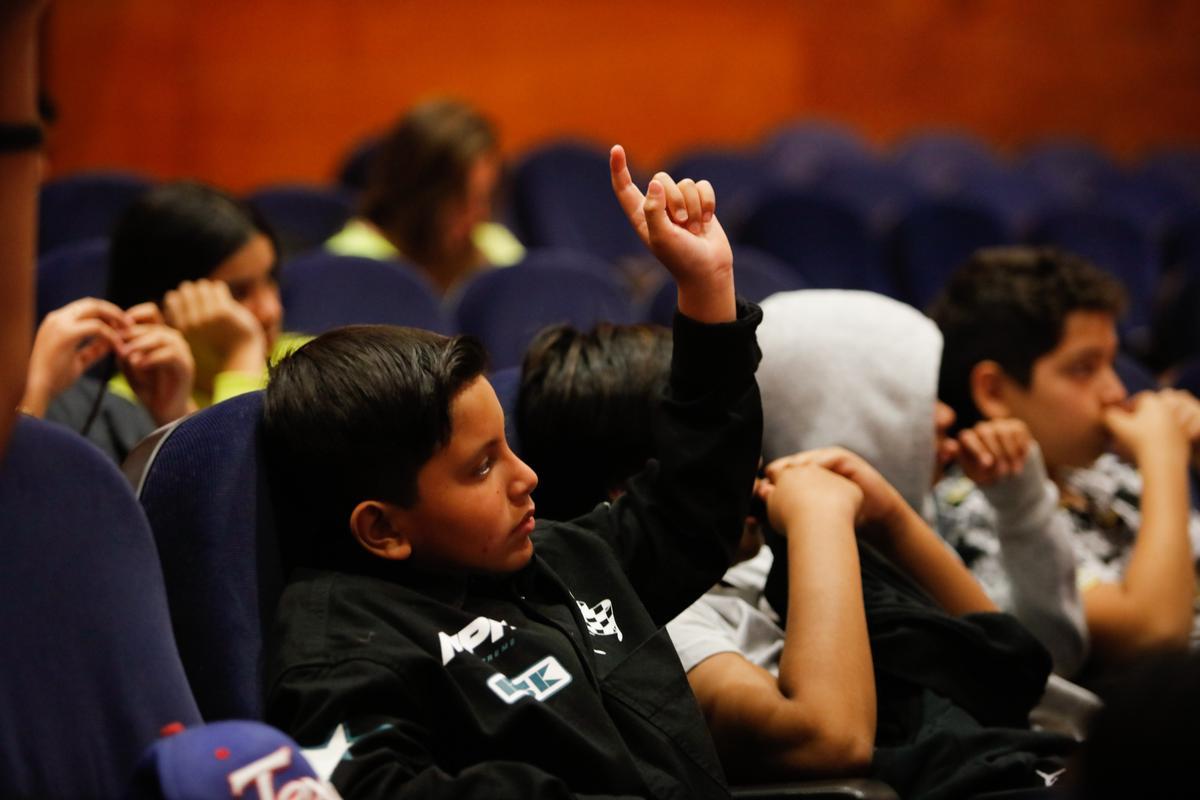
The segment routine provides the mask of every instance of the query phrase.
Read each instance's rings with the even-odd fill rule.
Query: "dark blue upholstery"
[[[514,168],[512,201],[520,238],[529,247],[564,248],[589,252],[611,262],[644,254],[644,247],[630,226],[612,192],[607,151],[584,143],[562,142],[538,148],[528,153]]]
[[[1014,238],[1002,219],[986,209],[970,204],[944,200],[924,202],[910,210],[897,227],[893,240],[894,262],[902,299],[920,309],[925,309],[939,292],[949,277],[973,252],[982,247],[1009,244]]]
[[[765,198],[751,215],[743,229],[739,243],[766,251],[794,269],[810,287],[860,289],[895,295],[893,280],[882,264],[878,247],[865,220],[855,210],[833,199],[809,190],[780,190]]]
[[[910,206],[921,198],[922,190],[909,179],[907,175],[888,163],[879,161],[864,161],[859,163],[834,165],[814,184],[818,190],[852,207],[867,219],[875,231],[881,233],[888,231]]]
[[[142,476],[139,495],[157,541],[179,652],[197,703],[206,720],[261,717],[261,659],[264,628],[270,623],[282,586],[282,570],[276,535],[275,514],[261,453],[260,434],[262,392],[253,392],[222,402],[181,421],[163,438]]]
[[[964,184],[951,196],[959,201],[969,202],[987,208],[1003,217],[1010,228],[1018,233],[1026,231],[1036,217],[1044,211],[1050,202],[1050,195],[1042,185],[1023,172],[1016,170],[999,170],[994,172],[978,172],[964,178]]]
[[[281,287],[285,329],[314,335],[336,327],[353,324],[389,324],[423,328],[445,333],[450,327],[442,313],[436,293],[421,273],[407,264],[359,257],[341,256],[319,251],[297,257],[283,265]]]
[[[469,281],[454,300],[454,315],[460,331],[480,338],[490,351],[493,368],[499,369],[520,364],[526,347],[537,331],[550,324],[569,323],[581,329],[588,329],[598,322],[629,323],[636,317],[630,301],[621,285],[614,279],[570,267],[524,264],[484,272]]]
[[[808,288],[801,276],[771,255],[750,247],[737,247],[734,251],[735,286],[738,295],[757,303],[775,293]],[[675,282],[668,277],[650,299],[643,317],[649,322],[670,327],[676,308],[677,290]]]
[[[200,720],[173,639],[162,575],[149,526],[128,484],[114,465],[95,447],[62,427],[23,417],[16,427],[0,471],[0,530],[4,555],[0,562],[0,640],[6,650],[0,669],[0,796],[75,798],[120,796],[141,752],[155,740],[161,727],[174,721],[196,725]]]
[[[118,172],[88,172],[65,177],[48,182],[42,187],[39,197],[39,232],[38,251],[43,254],[56,247],[81,240],[110,236],[122,212],[152,186],[150,181],[138,175]]]
[[[246,197],[247,201],[262,214],[277,235],[283,255],[289,255],[320,246],[329,238],[341,230],[352,214],[352,205],[348,196],[338,191],[316,186],[302,185],[277,185],[258,189]]]
[[[37,269],[36,306],[37,320],[39,324],[46,314],[75,300],[86,297],[102,297],[106,295],[109,270],[109,246],[107,238],[97,238],[66,244],[42,255],[39,259]]]
[[[1071,210],[1048,214],[1036,224],[1031,236],[1034,242],[1051,244],[1082,256],[1119,279],[1129,294],[1129,308],[1125,318],[1125,330],[1137,333],[1149,325],[1160,269],[1158,254],[1153,242],[1133,223],[1123,218],[1096,211]]]
[[[618,275],[615,265],[591,253],[563,248],[532,248],[527,251],[525,256],[518,266],[525,265],[544,267],[565,267],[594,273],[605,278],[612,278]]]
[[[918,185],[934,195],[951,195],[960,190],[970,176],[993,173],[1002,169],[999,159],[984,142],[967,134],[929,131],[911,136],[896,146],[891,157],[892,163]]]
[[[774,133],[762,147],[763,161],[771,181],[783,184],[800,186],[809,184],[819,178],[826,170],[835,165],[868,161],[874,157],[865,141],[854,131],[833,123],[811,120],[785,126]]]
[[[1171,183],[1185,191],[1194,202],[1200,202],[1200,148],[1180,149],[1159,151],[1146,159],[1142,166],[1143,171]]]
[[[1021,163],[1021,169],[1050,192],[1051,196],[1058,202],[1082,205],[1090,203],[1099,191],[1099,183],[1106,176],[1118,171],[1118,167],[1103,153],[1087,142],[1070,140],[1051,140],[1036,144],[1027,150]]]
[[[1095,208],[1126,218],[1156,238],[1162,236],[1174,223],[1200,208],[1200,202],[1193,199],[1180,187],[1155,175],[1145,172],[1114,172],[1100,176],[1097,185],[1098,192],[1094,204]]]

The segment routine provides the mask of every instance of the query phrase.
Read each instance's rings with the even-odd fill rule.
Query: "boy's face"
[[[1047,465],[1052,468],[1088,466],[1106,450],[1110,438],[1103,421],[1106,408],[1126,400],[1126,391],[1113,367],[1118,345],[1115,321],[1111,314],[1093,311],[1076,311],[1068,314],[1064,323],[1062,336],[1056,348],[1034,361],[1029,389],[1022,388],[1014,381],[1009,382],[1006,400],[1014,416],[1024,421],[1041,448]]]
[[[415,505],[403,511],[412,547],[411,562],[426,568],[477,573],[508,573],[526,566],[533,552],[530,536],[534,526],[532,492],[537,483],[537,475],[509,449],[505,437],[503,412],[490,382],[479,376],[462,390],[451,403],[451,436],[449,442],[422,467],[417,476],[418,499]]]

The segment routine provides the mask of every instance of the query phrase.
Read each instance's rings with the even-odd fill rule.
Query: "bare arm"
[[[1191,630],[1195,587],[1194,559],[1187,533],[1189,502],[1187,479],[1189,452],[1188,441],[1166,403],[1156,395],[1146,394],[1136,397],[1134,410],[1112,409],[1105,420],[1120,445],[1132,454],[1142,475],[1141,524],[1129,563],[1120,583],[1100,583],[1084,590],[1085,611],[1095,650],[1102,657],[1125,658],[1150,649],[1185,647]]]
[[[0,153],[0,327],[0,449],[3,453],[16,418],[16,408],[23,395],[33,332],[33,274],[36,228],[36,196],[40,175],[40,157],[37,150]],[[36,99],[36,36],[43,3],[17,1],[0,6],[0,124],[29,124],[38,122]]]
[[[865,539],[916,580],[945,610],[955,615],[977,612],[993,612],[998,610],[971,573],[943,541],[882,476],[860,456],[842,448],[833,447],[805,452],[789,458],[823,466],[851,480],[863,490],[865,498],[859,521]]]
[[[872,753],[876,720],[874,681],[854,536],[854,519],[860,496],[848,482],[816,466],[799,466],[778,471],[765,491],[773,525],[786,533],[789,582],[788,621],[778,678],[736,653],[719,653],[699,663],[687,674],[732,780],[758,781],[813,776],[861,774],[868,766]]]

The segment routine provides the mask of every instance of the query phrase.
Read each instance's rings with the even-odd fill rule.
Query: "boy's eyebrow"
[[[494,437],[473,451],[469,460],[472,463],[498,446],[500,442],[500,437]]]

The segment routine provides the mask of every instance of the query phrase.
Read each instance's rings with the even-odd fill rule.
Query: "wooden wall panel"
[[[454,94],[475,103],[496,118],[510,153],[560,134],[623,142],[640,164],[655,165],[684,147],[705,143],[748,145],[785,120],[812,114],[847,122],[881,145],[928,125],[964,127],[1007,149],[1047,134],[1083,135],[1127,157],[1159,144],[1200,140],[1200,4],[1181,0],[874,0],[846,3],[839,0],[697,0],[677,7],[628,0],[556,2],[460,0],[439,4],[401,0],[57,0],[47,29],[47,82],[62,110],[51,148],[54,173],[105,166],[137,169],[159,177],[194,176],[239,189],[282,179],[328,179],[342,153],[361,136],[388,125],[407,105],[433,94]]]

